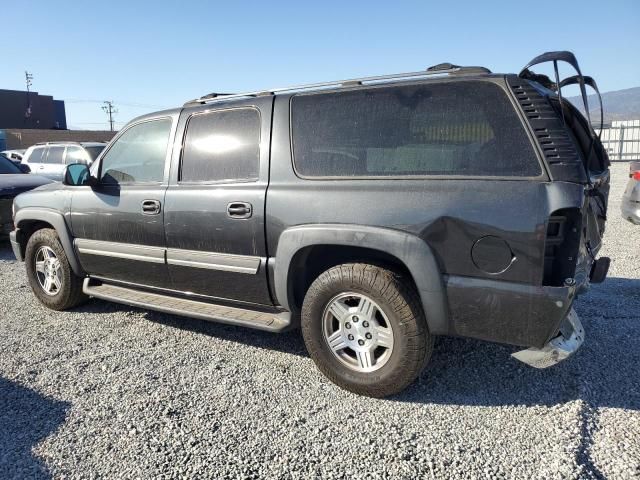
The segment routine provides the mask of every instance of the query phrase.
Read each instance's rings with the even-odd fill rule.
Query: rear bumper
[[[560,287],[538,286],[493,280],[464,277],[449,276],[445,281],[451,318],[450,323],[450,334],[527,347],[543,348],[557,333],[560,326],[569,313],[573,302],[582,284],[576,283]]]
[[[575,353],[580,347],[584,341],[585,335],[583,327],[577,314],[573,308],[561,324],[559,334],[554,338],[541,348],[531,348],[515,352],[512,356],[522,362],[536,368],[546,368],[554,365],[566,359]]]
[[[21,233],[19,229],[17,229],[10,232],[9,236],[12,249],[15,256],[18,261],[24,261],[24,259],[19,241]]]

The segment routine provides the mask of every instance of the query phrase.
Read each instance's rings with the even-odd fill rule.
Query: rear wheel
[[[54,229],[42,229],[35,232],[30,238],[27,244],[25,258],[27,273],[31,288],[38,299],[47,307],[56,310],[64,310],[78,305],[88,298],[82,291],[82,277],[75,275],[68,261],[67,257]]]
[[[384,397],[398,392],[414,381],[424,367],[431,355],[433,340],[427,329],[426,323],[419,299],[411,283],[398,274],[376,266],[365,264],[344,264],[330,269],[323,273],[313,282],[305,297],[302,310],[302,329],[305,342],[310,355],[318,367],[330,380],[349,391],[375,397]]]

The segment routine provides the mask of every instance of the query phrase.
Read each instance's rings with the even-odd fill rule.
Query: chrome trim
[[[584,329],[577,314],[572,307],[569,313],[561,325],[558,336],[551,340],[541,349],[535,348],[531,348],[514,352],[511,356],[524,363],[536,368],[547,368],[556,364],[566,359],[575,353],[580,347],[584,341],[585,335]]]
[[[167,251],[167,264],[174,265],[232,272],[250,274],[256,274],[262,261],[261,257],[216,253],[169,248]]]
[[[84,254],[119,258],[140,261],[155,263],[165,263],[165,249],[161,247],[156,247],[123,243],[111,242],[83,239],[76,239],[74,243],[79,253]]]

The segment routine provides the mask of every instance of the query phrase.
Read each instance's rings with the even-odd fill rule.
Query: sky
[[[25,90],[25,70],[33,74],[33,90],[65,101],[69,129],[108,129],[107,114],[100,109],[104,100],[113,100],[118,111],[115,118],[117,129],[137,115],[181,105],[187,100],[212,92],[237,92],[259,90],[297,84],[419,70],[441,62],[485,66],[496,72],[518,72],[532,57],[549,50],[572,50],[577,56],[584,73],[595,77],[602,92],[640,86],[640,0],[523,2],[479,0],[471,1],[318,1],[247,2],[116,0],[101,2],[53,0],[0,0],[0,23],[5,42],[0,52],[0,89]],[[569,75],[569,67],[560,72]]]

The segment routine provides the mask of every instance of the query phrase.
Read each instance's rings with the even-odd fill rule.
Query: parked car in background
[[[35,175],[28,175],[26,170],[29,169],[24,165],[24,171],[8,159],[4,155],[0,155],[0,235],[7,235],[11,231],[13,226],[12,219],[12,207],[13,199],[19,194],[37,187],[51,182],[51,180]]]
[[[22,162],[21,161],[23,157],[26,150],[24,149],[18,149],[16,150],[7,150],[0,152],[0,154],[2,154],[6,157],[13,162],[18,164]]]
[[[622,216],[629,221],[637,225],[640,225],[640,161],[630,162],[629,180],[626,187],[621,206]]]
[[[28,165],[33,173],[58,181],[62,180],[64,170],[66,165],[79,163],[91,165],[106,146],[108,144],[101,142],[48,142],[34,145],[26,150],[22,163]]]

